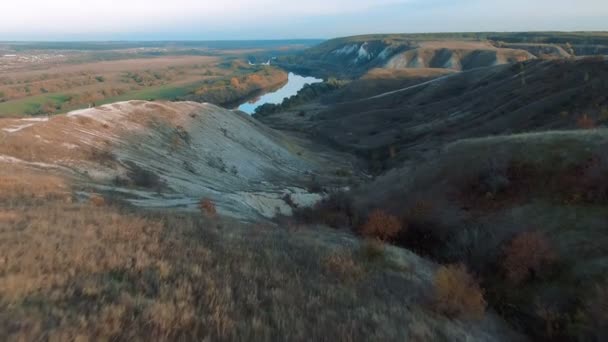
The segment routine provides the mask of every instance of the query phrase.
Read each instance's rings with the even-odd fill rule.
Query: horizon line
[[[378,35],[409,35],[442,34],[477,34],[500,33],[608,33],[608,29],[599,30],[535,30],[513,31],[508,30],[502,31],[436,31],[414,32],[371,33],[367,33],[321,38],[322,37],[312,38],[271,38],[249,39],[245,38],[223,39],[182,39],[178,38],[174,39],[98,39],[82,39],[84,40],[72,39],[61,40],[55,39],[31,39],[9,40],[0,40],[0,44],[11,43],[64,43],[68,42],[79,43],[108,43],[125,42],[134,43],[157,42],[229,42],[274,41],[319,41],[352,37]]]

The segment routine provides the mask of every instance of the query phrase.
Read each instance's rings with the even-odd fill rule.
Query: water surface
[[[253,99],[239,106],[238,109],[249,114],[253,114],[257,108],[267,103],[274,104],[278,104],[282,103],[284,99],[293,96],[307,84],[319,83],[323,81],[322,79],[301,76],[290,72],[288,76],[288,82],[281,88],[275,91],[267,93],[259,97]]]

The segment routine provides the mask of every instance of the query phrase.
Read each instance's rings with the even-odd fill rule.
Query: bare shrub
[[[468,318],[479,319],[483,318],[487,304],[482,290],[473,276],[469,274],[466,268],[463,264],[454,264],[440,267],[436,273],[434,278],[435,300],[436,309],[441,313],[449,317],[456,318]]]
[[[366,237],[375,238],[385,241],[392,239],[402,230],[402,224],[398,218],[381,210],[377,209],[370,213],[366,222],[361,228],[361,234]]]
[[[525,232],[516,236],[504,249],[504,255],[503,266],[506,272],[507,278],[514,283],[520,283],[526,280],[540,275],[544,268],[555,262],[556,256],[549,241],[542,233],[536,232]]]
[[[212,218],[217,216],[217,210],[215,204],[209,199],[201,199],[199,202],[199,208],[203,215],[207,216]]]

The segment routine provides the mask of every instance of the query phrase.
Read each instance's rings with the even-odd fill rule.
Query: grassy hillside
[[[322,43],[294,56],[280,58],[279,62],[284,67],[305,73],[310,73],[326,77],[357,78],[376,67],[408,68],[431,67],[464,70],[537,58],[560,58],[578,56],[608,54],[608,34],[604,32],[535,32],[503,33],[481,32],[477,33],[390,34],[379,34],[348,37],[333,39]]]
[[[401,222],[399,231],[388,236],[394,243],[443,263],[463,263],[478,276],[487,295],[489,304],[516,327],[525,331],[535,339],[600,341],[606,338],[608,323],[605,316],[607,279],[608,227],[608,129],[557,131],[462,140],[448,145],[435,157],[414,167],[395,169],[348,194],[334,197],[303,217],[316,222],[324,222],[364,234],[375,209],[381,209]],[[384,229],[373,234],[386,234]]]
[[[452,74],[442,78],[408,87],[406,77],[402,90],[397,89],[380,96],[374,91],[370,91],[366,98],[362,86],[367,80],[357,81],[323,98],[324,106],[309,115],[303,123],[294,119],[299,109],[294,109],[294,114],[278,115],[262,119],[265,123],[282,127],[293,127],[304,124],[316,139],[327,142],[336,147],[354,152],[372,162],[374,171],[380,171],[403,162],[415,162],[436,152],[442,145],[459,139],[491,135],[586,126],[600,126],[608,122],[608,104],[605,94],[608,88],[608,62],[603,58],[594,57],[578,60],[534,61],[493,67]]]
[[[164,341],[187,340],[250,340],[263,341],[286,340],[301,341],[331,339],[337,341],[367,340],[400,341],[404,339],[448,341],[483,340],[504,341],[521,339],[490,313],[483,320],[449,319],[437,313],[425,298],[432,296],[434,265],[406,251],[391,247],[369,246],[349,235],[314,227],[278,226],[264,222],[249,225],[200,213],[144,212],[98,197],[83,203],[72,193],[70,181],[50,172],[1,163],[0,168],[0,276],[0,339],[5,340],[149,340]]]

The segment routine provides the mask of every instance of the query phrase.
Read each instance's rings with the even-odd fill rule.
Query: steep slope
[[[338,148],[349,150],[367,158],[377,164],[395,165],[405,160],[416,161],[435,152],[445,144],[458,139],[508,133],[575,127],[582,124],[600,125],[608,121],[608,104],[605,94],[608,89],[608,61],[600,57],[577,60],[535,61],[473,70],[444,76],[425,82],[362,99],[359,92],[357,98],[344,98],[347,87],[336,94],[338,103],[327,105],[306,121],[307,128],[318,140],[327,142]],[[281,114],[260,118],[266,124],[288,127],[293,120],[289,115],[283,120]],[[329,94],[325,101],[331,103]]]
[[[539,58],[565,58],[575,56],[600,55],[607,54],[608,38],[604,32],[561,33],[557,32],[487,33],[477,33],[398,34],[382,34],[347,37],[330,40],[307,50],[296,56],[279,58],[278,64],[286,68],[316,75],[356,79],[372,68],[386,67],[395,68],[444,68],[456,70],[467,70],[501,64],[518,62]]]
[[[324,73],[346,78],[356,78],[373,68],[389,68],[393,69],[414,68],[440,68],[456,70],[465,70],[533,59],[537,57],[524,50],[498,48],[486,41],[461,41],[457,40],[423,41],[399,39],[395,40],[384,39],[378,40],[364,40],[354,39],[339,43],[335,41],[330,41],[319,46],[306,51],[301,58],[292,64],[284,63],[283,66],[289,68],[301,68],[303,72],[318,73]]]
[[[526,330],[536,339],[567,340],[603,340],[607,337],[605,311],[594,311],[597,306],[605,307],[607,299],[600,294],[607,286],[605,275],[608,270],[608,148],[608,129],[554,131],[460,140],[448,145],[428,161],[409,167],[394,169],[352,193],[358,212],[380,207],[402,218],[409,228],[398,238],[397,243],[446,263],[463,262],[480,275],[492,305],[515,326]],[[552,324],[553,329],[545,330],[546,324]],[[510,264],[511,260],[517,260],[517,265]],[[525,241],[516,245],[514,241]]]
[[[417,48],[393,55],[383,66],[391,69],[412,68],[435,68],[459,70],[468,70],[478,68],[524,61],[536,58],[535,56],[523,50],[500,48],[496,48],[487,42],[443,41],[420,42]]]
[[[259,215],[271,217],[278,213],[290,213],[291,207],[283,199],[287,194],[295,204],[310,205],[320,198],[320,194],[309,193],[306,189],[312,181],[325,182],[339,186],[344,181],[335,176],[336,170],[350,167],[350,159],[340,155],[311,153],[312,145],[269,129],[247,116],[207,104],[130,101],[77,111],[47,119],[0,120],[0,163],[17,163],[30,166],[60,170],[82,184],[84,196],[94,191],[109,192],[128,199],[133,204],[144,207],[171,207],[194,208],[201,198],[209,198],[217,204],[221,213],[247,218]]]
[[[299,229],[263,224],[248,224],[225,218],[208,219],[197,213],[134,210],[112,205],[97,205],[72,201],[69,185],[49,173],[13,164],[0,163],[0,339],[4,341],[60,340],[65,341],[89,339],[118,341],[131,340],[174,341],[206,340],[223,341],[245,340],[264,341],[356,340],[511,341],[524,340],[491,311],[481,320],[451,319],[435,313],[426,299],[433,296],[433,279],[438,266],[403,249],[387,247],[380,256],[370,256],[365,243],[347,233],[332,231],[322,227]]]

